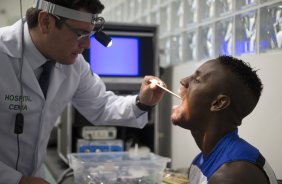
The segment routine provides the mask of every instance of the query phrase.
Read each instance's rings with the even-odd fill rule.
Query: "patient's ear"
[[[213,111],[218,111],[222,110],[226,108],[230,105],[231,100],[229,96],[225,95],[218,95],[216,99],[212,102],[210,110]]]

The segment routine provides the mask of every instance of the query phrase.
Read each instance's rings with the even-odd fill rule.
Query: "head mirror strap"
[[[40,9],[49,13],[52,14],[70,19],[72,19],[80,21],[92,23],[94,24],[96,19],[98,16],[98,14],[93,14],[85,12],[78,11],[73,9],[63,7],[43,0],[35,0],[34,3],[33,7],[37,9]]]

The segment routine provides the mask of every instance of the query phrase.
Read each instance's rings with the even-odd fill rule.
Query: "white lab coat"
[[[105,91],[105,86],[98,76],[91,73],[88,62],[87,64],[80,54],[73,65],[63,65],[56,63],[50,82],[46,102],[36,77],[29,64],[29,60],[34,60],[37,58],[27,58],[29,55],[24,54],[22,78],[23,94],[21,97],[19,77],[20,78],[21,38],[21,21],[19,21],[11,26],[0,28],[0,127],[0,184],[17,184],[22,175],[42,177],[42,168],[49,136],[56,120],[65,107],[70,102],[90,121],[95,124],[129,126],[143,128],[147,121],[147,113],[143,114],[137,118],[135,117],[136,111],[136,107],[134,104],[135,96],[121,97],[117,97],[111,92]],[[23,133],[19,135],[20,143],[20,157],[18,165],[18,171],[15,170],[17,155],[17,139],[14,130],[16,113],[19,113],[20,103],[20,98],[23,101],[24,127]]]

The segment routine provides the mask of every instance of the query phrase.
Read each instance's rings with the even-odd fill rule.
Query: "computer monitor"
[[[114,44],[109,47],[105,47],[102,45],[93,37],[90,38],[90,44],[91,46],[89,52],[89,61],[91,66],[91,70],[97,74],[101,76],[105,76],[128,77],[136,77],[140,76],[140,60],[139,56],[140,52],[140,38],[133,36],[110,36]]]
[[[113,43],[111,47],[104,47],[92,37],[90,39],[90,48],[83,53],[85,58],[90,64],[91,70],[103,79],[107,87],[107,89],[116,91],[122,88],[132,90],[134,89],[139,90],[140,84],[145,75],[159,75],[158,70],[157,53],[156,55],[157,43],[157,26],[149,26],[129,24],[121,24],[107,23],[104,27],[104,32],[111,37]]]

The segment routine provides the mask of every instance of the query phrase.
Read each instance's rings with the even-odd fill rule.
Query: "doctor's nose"
[[[77,41],[79,41],[79,47],[85,49],[89,49],[90,47],[90,38],[89,37],[85,37],[83,38]]]

